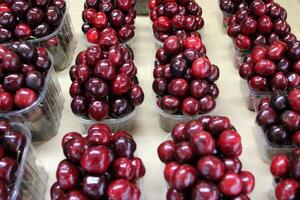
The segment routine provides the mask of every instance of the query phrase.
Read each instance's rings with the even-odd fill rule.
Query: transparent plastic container
[[[130,131],[134,126],[135,119],[136,115],[136,107],[130,114],[122,118],[116,118],[118,119],[110,118],[100,121],[96,121],[80,117],[77,117],[77,118],[81,124],[82,130],[83,133],[87,133],[89,128],[93,125],[96,124],[103,123],[101,124],[106,124],[111,128],[112,132],[118,131],[119,130]]]
[[[259,147],[262,159],[265,163],[269,164],[274,156],[278,154],[285,154],[289,155],[294,150],[295,146],[293,145],[275,145],[270,143],[267,138],[266,135],[263,130],[259,125],[255,123],[254,132],[257,142],[259,145]]]
[[[61,88],[57,79],[55,71],[52,65],[49,70],[46,78],[43,89],[39,95],[38,99],[30,106],[26,108],[19,110],[13,111],[6,113],[0,113],[0,118],[5,118],[10,121],[22,123],[30,129],[32,136],[33,141],[44,141],[54,137],[57,133],[59,127],[63,109],[64,105],[64,97]],[[52,63],[53,65],[53,57],[49,54]]]
[[[150,9],[149,11],[148,4],[148,0],[135,0],[135,8],[137,12],[138,15],[149,15]]]
[[[155,101],[155,108],[159,116],[159,123],[162,129],[166,131],[167,132],[171,132],[175,125],[182,122],[186,122],[197,119],[201,116],[204,115],[215,115],[217,111],[217,105],[218,103],[216,101],[216,106],[212,111],[198,115],[191,116],[181,115],[175,115],[169,114],[165,112],[160,108],[159,107]]]
[[[269,96],[272,93],[270,92],[257,92],[250,89],[248,84],[247,81],[242,79],[240,83],[242,92],[247,104],[249,110],[251,111],[255,111],[255,107],[259,101],[260,100],[265,97]]]
[[[223,16],[222,20],[224,28],[227,28],[228,24],[229,21],[232,16],[233,15],[225,12],[223,12]]]
[[[252,52],[249,50],[241,50],[235,46],[234,42],[233,44],[235,52],[234,55],[234,63],[236,68],[239,69],[241,65],[245,62],[247,55],[248,55]]]
[[[71,20],[71,18],[68,11],[69,5],[69,1],[65,0],[66,4],[66,9],[61,23],[54,32],[47,36],[46,37],[28,40],[26,40],[26,42],[34,44],[36,46],[41,46],[47,48],[49,52],[53,55],[54,59],[54,67],[56,71],[60,71],[68,67],[71,63],[76,46],[76,42],[73,27]]]
[[[19,130],[26,138],[26,143],[16,176],[17,178],[11,191],[10,190],[10,195],[9,200],[19,200],[21,199],[26,200],[40,200],[44,199],[46,189],[47,185],[48,176],[40,160],[36,156],[35,150],[31,144],[31,134],[28,128],[22,124],[18,123],[11,123],[13,130]]]

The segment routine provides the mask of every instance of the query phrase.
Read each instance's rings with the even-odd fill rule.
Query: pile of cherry
[[[242,171],[242,164],[238,158],[242,152],[241,138],[232,125],[227,117],[213,116],[202,116],[198,119],[185,123],[180,123],[174,127],[171,133],[172,139],[163,142],[158,148],[158,155],[161,161],[165,163],[164,174],[165,180],[169,186],[166,199],[168,200],[179,199],[193,200],[204,199],[249,199],[248,194],[252,192],[254,188],[255,182],[254,176],[248,171]]]
[[[265,133],[269,143],[276,145],[289,145],[293,144],[300,147],[300,93],[300,89],[295,88],[288,92],[277,91],[272,93],[270,97],[263,98],[258,105],[258,113],[256,119],[257,124],[262,127],[262,128]]]
[[[215,65],[211,64],[210,60],[206,57],[206,49],[202,42],[200,37],[194,36],[183,39],[177,36],[171,36],[164,40],[163,46],[157,50],[156,54],[155,67],[153,73],[154,78],[153,85],[153,89],[157,96],[157,104],[164,112],[171,114],[181,114],[193,116],[194,115],[206,113],[214,109],[216,105],[215,99],[218,97],[219,93],[218,87],[214,82],[218,80],[219,76],[219,68]]]
[[[70,89],[70,94],[72,98],[71,107],[74,114],[88,118],[92,120],[100,121],[109,117],[116,118],[121,118],[131,113],[136,107],[142,103],[144,99],[144,95],[143,91],[139,85],[136,75],[137,73],[137,69],[133,61],[134,55],[132,50],[128,44],[117,44],[107,48],[96,45],[91,46],[77,55],[76,62],[77,63],[70,68],[70,75],[72,82]]]
[[[66,4],[64,0],[47,0],[49,1],[33,0],[30,1],[26,0],[7,0],[3,1],[0,1],[0,42],[2,43],[21,40],[40,38],[44,37],[50,34],[55,31],[60,24],[66,10]]]
[[[33,104],[37,99],[41,93],[44,87],[47,73],[51,65],[51,61],[49,57],[48,53],[46,49],[42,47],[36,47],[30,44],[21,42],[22,43],[17,43],[7,47],[0,45],[0,113],[6,113],[10,111],[20,110],[29,106]]]
[[[299,194],[300,194],[300,159],[300,149],[298,148],[293,151],[291,155],[287,156],[289,155],[280,154],[274,157],[272,161],[270,166],[270,170],[273,176],[274,176],[274,180],[276,184],[275,191],[275,195],[278,200],[296,199],[300,198]]]
[[[103,124],[97,124],[90,127],[86,136],[83,136],[76,132],[67,133],[62,140],[62,146],[66,159],[61,161],[58,166],[56,173],[57,182],[52,185],[51,192],[51,200],[72,199],[89,200],[102,199],[122,199],[139,200],[141,196],[141,192],[137,185],[137,181],[145,175],[145,168],[141,159],[134,156],[136,149],[136,144],[131,135],[127,132],[123,131],[119,131],[112,133],[109,127]]]
[[[134,0],[108,0],[104,1],[96,0],[86,0],[84,6],[84,10],[82,13],[82,17],[84,22],[82,26],[82,31],[86,34],[86,38],[88,42],[96,44],[110,43],[114,43],[114,45],[116,41],[124,42],[128,41],[134,37],[134,29],[135,31],[134,21],[136,17],[136,12],[134,8],[135,3]]]
[[[22,157],[26,144],[26,138],[22,133],[18,131],[13,129],[7,121],[0,119],[0,132],[1,136],[0,143],[1,143],[0,148],[0,199],[6,200],[9,199],[11,193],[13,192],[14,184],[18,177],[18,171]]]
[[[172,1],[156,0],[149,0],[150,17],[153,24],[153,33],[155,37],[158,41],[163,42],[168,36],[175,35],[181,38],[186,38],[192,36],[199,35],[198,30],[202,29],[204,25],[204,21],[202,17],[201,18],[202,13],[202,9],[195,0],[176,0]]]

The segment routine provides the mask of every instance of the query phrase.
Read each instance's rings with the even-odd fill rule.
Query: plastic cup
[[[81,127],[83,133],[87,133],[89,128],[92,126],[92,125],[101,123],[102,124],[106,124],[111,128],[112,132],[119,131],[117,130],[130,131],[134,126],[134,125],[136,114],[136,107],[130,114],[122,118],[116,118],[118,119],[110,118],[100,121],[91,120],[86,118],[81,117],[77,117],[78,120],[81,124],[82,129]]]
[[[44,199],[45,193],[46,187],[47,189],[47,184],[48,176],[41,162],[37,157],[34,149],[31,143],[31,134],[28,128],[22,124],[18,123],[11,123],[13,129],[21,132],[26,138],[26,143],[19,166],[16,176],[17,178],[10,192],[9,200],[17,200],[21,199],[28,200],[39,200]]]
[[[43,89],[39,95],[38,99],[30,106],[20,110],[12,111],[5,113],[0,113],[0,118],[5,118],[10,121],[22,123],[28,127],[31,132],[33,141],[45,141],[53,137],[57,134],[64,105],[64,99],[63,94],[55,73],[53,66],[53,57],[49,54],[52,65],[49,70],[45,81]]]

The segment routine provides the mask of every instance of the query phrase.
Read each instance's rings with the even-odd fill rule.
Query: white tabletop
[[[247,109],[246,103],[240,85],[240,78],[237,71],[234,67],[233,60],[233,52],[231,40],[226,34],[222,25],[222,17],[216,0],[198,0],[198,3],[202,6],[205,25],[201,33],[206,46],[208,55],[211,61],[219,66],[221,72],[219,81],[217,83],[220,90],[220,95],[218,99],[217,112],[218,115],[228,116],[233,124],[241,135],[243,144],[243,153],[241,157],[244,170],[248,170],[254,173],[256,178],[256,186],[254,192],[250,195],[252,199],[258,200],[267,199],[272,187],[272,178],[269,172],[269,166],[265,164],[261,159],[258,146],[254,137],[253,129],[255,114]],[[142,17],[138,16],[136,20],[136,37],[132,44],[131,44],[135,54],[135,63],[138,68],[138,74],[141,85],[145,93],[145,101],[138,109],[135,128],[130,132],[133,134],[138,146],[138,154],[143,160],[147,170],[144,179],[143,189],[145,200],[157,200],[164,199],[162,191],[162,174],[161,163],[156,153],[158,145],[164,140],[166,134],[160,127],[158,121],[158,117],[155,111],[152,98],[152,73],[155,51],[155,45],[153,39],[150,21],[147,17]],[[49,175],[48,188],[45,199],[50,199],[49,189],[55,181],[55,174],[58,163],[64,158],[61,146],[61,140],[64,134],[71,131],[80,131],[80,126],[70,109],[70,100],[69,91],[70,81],[68,69],[58,73],[59,80],[63,90],[66,100],[60,127],[59,132],[53,139],[41,144],[35,144],[36,150],[46,169]],[[76,48],[75,55],[80,51],[86,48],[81,31],[81,23],[82,25],[81,13],[83,9],[84,0],[71,1],[69,10],[73,23],[78,43]],[[300,37],[299,24],[299,19],[300,5],[298,0],[277,0],[281,5],[287,9],[288,13],[288,20],[295,34]]]

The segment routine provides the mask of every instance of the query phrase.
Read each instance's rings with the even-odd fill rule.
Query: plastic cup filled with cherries
[[[53,67],[53,58],[44,47],[37,47],[29,43],[21,42],[5,47],[0,45],[0,117],[9,119],[11,121],[23,123],[30,129],[34,141],[44,141],[49,139],[56,135],[60,122],[60,120],[64,103],[64,98]]]
[[[160,125],[164,130],[169,131],[178,123],[184,121],[188,121],[199,116],[200,115],[211,112],[216,108],[216,99],[219,94],[218,86],[214,83],[219,79],[219,68],[215,65],[211,64],[210,60],[206,57],[206,49],[200,37],[189,37],[185,39],[181,39],[177,36],[169,36],[164,42],[164,46],[158,49],[156,53],[155,67],[153,71],[153,75],[154,79],[152,87],[156,97],[156,107],[160,117]]]
[[[30,0],[32,1],[24,0],[17,0],[13,1],[0,1],[0,43],[8,44],[13,42],[24,41],[34,44],[36,46],[42,46],[47,48],[52,53],[55,62],[54,65],[55,70],[61,70],[66,68],[71,61],[76,44],[74,37],[72,26],[71,19],[68,13],[68,0]]]
[[[231,124],[230,120],[226,117],[216,116],[202,116],[197,119],[187,122],[177,124],[171,132],[171,138],[160,144],[157,150],[160,160],[165,164],[163,174],[165,185],[165,200],[179,199],[186,200],[211,199],[250,199],[248,195],[253,191],[255,184],[255,179],[252,173],[242,170],[242,164],[238,157],[241,155],[242,151],[241,137]]]
[[[95,44],[102,44],[110,42],[115,42],[117,41],[121,43],[129,42],[133,38],[135,34],[135,27],[134,22],[136,17],[135,2],[134,0],[115,0],[117,1],[110,0],[106,1],[94,0],[86,0],[84,5],[84,9],[82,13],[82,17],[84,22],[82,26],[82,30],[85,35],[86,40],[90,43]]]
[[[177,36],[181,38],[186,38],[190,36],[194,36],[200,33],[196,32],[203,28],[204,24],[204,21],[202,17],[202,9],[195,0],[176,0],[172,1],[154,0],[150,0],[149,3],[150,14],[150,18],[152,22],[152,27],[154,36],[158,41],[163,42],[168,37],[173,35]]]
[[[139,84],[137,76],[137,68],[135,65],[133,60],[134,56],[132,50],[128,44],[118,44],[110,46],[102,45],[94,45],[81,52],[77,55],[76,62],[70,69],[70,75],[72,82],[70,89],[70,96],[72,97],[71,108],[74,114],[78,116],[80,121],[82,124],[85,131],[93,124],[101,122],[109,125],[114,130],[129,130],[133,127],[136,110],[136,106],[139,106],[144,101],[144,94]]]
[[[299,199],[300,185],[299,169],[300,165],[300,149],[296,148],[290,155],[282,154],[275,155],[270,165],[270,171],[274,178],[275,185],[274,188],[274,192],[272,192],[277,200],[295,199]]]
[[[272,159],[273,156],[279,153],[290,153],[296,146],[300,146],[300,93],[300,89],[295,88],[287,92],[279,91],[273,92],[270,97],[262,98],[257,104],[257,112],[256,121],[259,127],[256,132],[264,144],[262,150],[264,160],[268,162]]]
[[[37,159],[36,154],[31,144],[31,134],[29,130],[23,124],[17,123],[10,123],[4,119],[0,119],[0,132],[1,136],[0,143],[0,199],[5,200],[28,199],[37,200],[44,199],[45,191],[47,187],[47,182],[48,176],[43,167],[40,161]]]
[[[66,158],[59,163],[56,173],[56,182],[52,185],[50,193],[52,200],[71,199],[89,200],[102,199],[121,199],[140,200],[142,197],[139,181],[145,174],[145,168],[141,159],[134,155],[137,147],[133,137],[127,131],[119,131],[112,133],[110,127],[104,124],[95,124],[88,130],[87,135],[83,136],[76,132],[67,133],[62,140],[62,146],[64,154]]]

